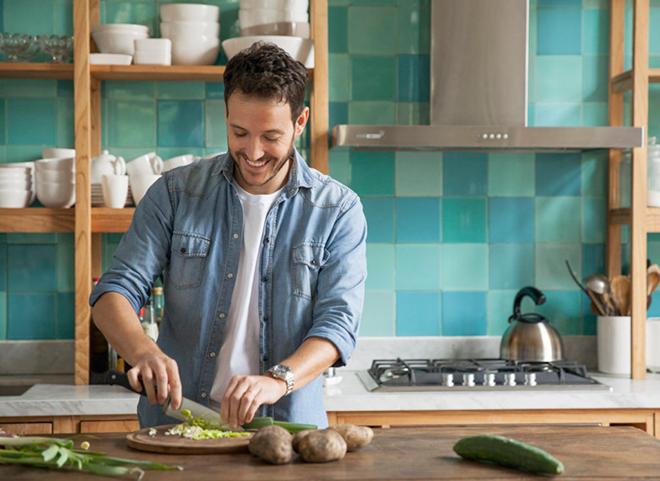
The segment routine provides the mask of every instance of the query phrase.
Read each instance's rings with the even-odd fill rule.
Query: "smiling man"
[[[366,223],[358,196],[343,185],[309,167],[294,147],[294,140],[304,132],[310,110],[303,105],[308,73],[304,66],[275,45],[258,43],[231,58],[224,73],[226,116],[229,152],[168,172],[150,188],[136,210],[133,221],[116,252],[113,263],[92,292],[93,318],[115,349],[134,367],[128,372],[132,386],[140,391],[144,384],[149,400],[141,398],[138,413],[142,427],[174,422],[163,414],[161,405],[170,393],[174,409],[179,406],[182,395],[220,411],[223,420],[235,426],[248,422],[256,415],[267,415],[282,420],[328,426],[322,399],[322,374],[328,367],[345,365],[355,346],[364,298]],[[136,314],[147,299],[154,282],[164,272],[165,311],[157,344],[145,335]]]

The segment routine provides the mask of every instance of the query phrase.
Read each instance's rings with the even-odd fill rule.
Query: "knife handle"
[[[144,388],[140,391],[136,391],[131,385],[128,378],[127,374],[119,370],[111,369],[106,372],[105,379],[106,383],[110,385],[119,385],[123,387],[139,394],[143,396],[147,396],[146,391]]]

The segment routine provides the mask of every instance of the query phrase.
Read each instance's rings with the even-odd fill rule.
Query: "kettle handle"
[[[521,316],[521,304],[524,297],[528,296],[534,301],[536,305],[543,305],[546,301],[546,297],[541,291],[536,288],[532,286],[528,286],[521,289],[517,294],[514,301],[514,309],[513,316],[508,320],[511,322],[517,319]]]

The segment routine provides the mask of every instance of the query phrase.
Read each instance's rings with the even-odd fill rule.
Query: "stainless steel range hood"
[[[374,149],[401,150],[480,150],[555,151],[642,147],[644,142],[644,129],[632,127],[527,127],[528,22],[529,14],[528,0],[431,0],[431,46],[430,125],[406,126],[378,125],[336,125],[333,130],[333,145]]]

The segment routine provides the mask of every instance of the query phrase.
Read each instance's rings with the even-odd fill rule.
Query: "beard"
[[[276,177],[283,167],[293,158],[294,146],[294,141],[295,137],[292,137],[287,154],[279,159],[272,156],[265,155],[258,159],[250,159],[241,151],[236,152],[230,148],[228,150],[234,162],[235,170],[234,174],[239,176],[244,183],[253,187],[260,187],[265,185]],[[275,163],[275,165],[267,179],[258,183],[253,182],[249,180],[250,174],[246,175],[243,171],[244,165],[239,159],[239,158],[245,161],[246,159],[252,162],[257,162],[268,161],[269,164]]]

